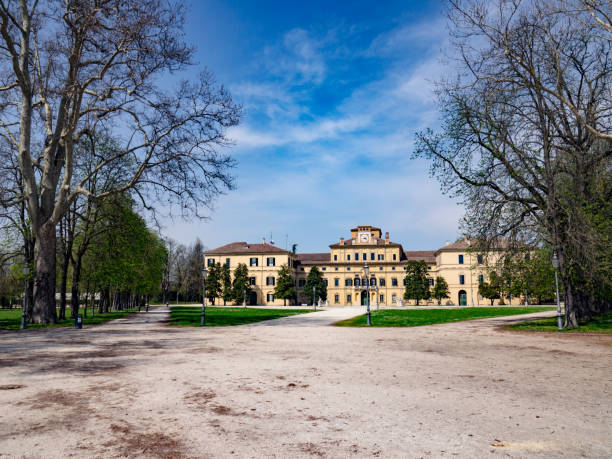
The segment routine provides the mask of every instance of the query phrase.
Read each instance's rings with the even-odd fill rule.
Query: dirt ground
[[[359,310],[341,309],[287,318],[268,324],[235,327],[177,328],[166,326],[164,307],[150,312],[84,330],[64,329],[0,333],[0,457],[140,457],[163,458],[246,457],[416,457],[612,457],[612,337],[517,333],[499,329],[500,325],[517,320],[513,317],[413,328],[344,328],[327,326],[328,322],[356,314]]]

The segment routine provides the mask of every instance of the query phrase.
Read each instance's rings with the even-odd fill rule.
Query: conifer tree
[[[276,298],[281,298],[284,300],[284,304],[286,307],[286,300],[291,299],[296,297],[295,281],[287,265],[283,265],[280,270],[278,274],[277,282],[274,293]]]
[[[232,284],[232,296],[236,304],[238,304],[244,301],[246,304],[246,301],[250,295],[251,289],[249,282],[248,273],[248,268],[246,264],[240,263],[237,267],[234,272],[234,278]]]
[[[438,305],[441,305],[441,301],[446,298],[450,298],[448,285],[444,278],[440,276],[435,278],[435,283],[432,295],[432,297],[438,299]]]
[[[209,267],[208,274],[205,281],[206,296],[210,301],[212,305],[215,305],[215,299],[221,296],[222,292],[221,277],[221,265],[217,264],[213,264],[213,265]]]
[[[307,298],[309,303],[313,304],[317,299],[326,300],[327,298],[327,286],[324,281],[322,274],[318,267],[313,266],[309,272],[307,276],[304,288],[304,294]]]
[[[430,298],[429,283],[427,273],[427,264],[423,261],[418,261],[412,260],[407,262],[406,270],[404,299],[409,300],[413,299],[416,300],[416,305],[419,305],[420,300]]]
[[[221,270],[222,294],[222,298],[225,306],[228,301],[232,301],[233,297],[232,284],[231,279],[231,275],[229,265],[223,263]]]

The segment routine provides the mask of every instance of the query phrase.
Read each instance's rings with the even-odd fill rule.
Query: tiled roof
[[[304,253],[300,254],[297,254],[297,258],[299,262],[309,264],[307,263],[311,263],[330,262],[330,253]]]
[[[467,250],[470,247],[474,247],[474,249],[481,249],[496,250],[507,249],[510,245],[510,240],[506,238],[498,238],[493,240],[488,241],[477,239],[461,239],[453,243],[443,246],[436,251],[436,253],[442,251]]]
[[[422,260],[429,263],[435,263],[435,251],[404,251],[407,260]]]
[[[271,244],[250,244],[246,242],[233,242],[205,252],[207,254],[219,254],[242,253],[290,253]]]

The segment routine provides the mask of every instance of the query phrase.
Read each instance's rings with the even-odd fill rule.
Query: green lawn
[[[304,313],[313,312],[312,310],[304,309],[262,309],[237,307],[233,308],[223,307],[214,307],[206,306],[206,326],[226,326],[239,325],[268,320]],[[201,308],[176,306],[171,308],[170,321],[170,325],[189,326],[200,326]]]
[[[372,326],[383,327],[405,327],[429,325],[434,324],[478,319],[499,316],[504,316],[531,313],[545,311],[555,309],[550,307],[467,307],[469,308],[447,309],[397,310],[377,310],[371,312],[371,316]],[[340,326],[359,327],[366,326],[366,315],[361,316],[338,322],[334,325]]]
[[[612,312],[609,312],[601,316],[600,316],[589,322],[581,323],[579,328],[559,330],[557,328],[557,318],[553,318],[534,321],[524,322],[512,325],[506,327],[507,329],[518,330],[542,332],[584,333],[603,333],[612,334]]]
[[[101,314],[96,313],[93,318],[91,314],[91,310],[88,310],[87,318],[83,317],[83,326],[101,324],[115,319],[120,318],[138,311],[138,308],[120,311],[112,311],[107,313]],[[21,321],[21,309],[0,309],[0,329],[19,329]],[[69,327],[74,326],[74,320],[69,318],[56,324],[44,325],[46,324],[27,324],[27,328],[40,328]],[[65,313],[70,314],[69,308]],[[83,315],[82,309],[80,314]]]

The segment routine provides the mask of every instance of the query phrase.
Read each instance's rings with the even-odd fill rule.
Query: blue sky
[[[235,143],[231,153],[239,163],[235,172],[237,189],[218,199],[208,221],[175,222],[164,229],[164,234],[187,244],[199,237],[209,249],[233,241],[256,242],[271,234],[279,247],[298,243],[298,252],[327,252],[329,244],[349,235],[349,229],[359,224],[371,224],[390,232],[392,241],[401,242],[405,249],[435,249],[458,236],[458,221],[464,210],[452,199],[441,194],[438,182],[429,176],[427,162],[411,160],[414,132],[438,124],[432,82],[447,72],[440,55],[448,37],[440,1],[424,2],[391,1],[378,4],[368,1],[335,2],[215,1],[193,1],[186,26],[187,39],[197,47],[196,61],[211,70],[245,108],[242,124],[228,133]]]

